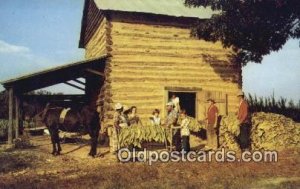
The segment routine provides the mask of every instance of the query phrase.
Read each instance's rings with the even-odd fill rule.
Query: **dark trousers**
[[[173,136],[173,142],[175,146],[176,150],[176,151],[180,151],[181,149],[181,141],[180,130],[178,129],[176,130],[175,131],[175,132]]]
[[[190,137],[188,136],[183,136],[181,137],[182,139],[182,148],[184,151],[185,152],[189,152],[190,150],[190,140],[189,142]]]
[[[93,128],[90,126],[88,127],[90,127],[89,130],[89,134],[91,138],[91,148],[89,154],[90,155],[95,156],[97,154],[97,150],[98,140],[100,128],[99,127]]]
[[[240,126],[240,127],[239,144],[241,149],[244,150],[250,147],[250,137],[251,125],[248,123],[242,123]]]

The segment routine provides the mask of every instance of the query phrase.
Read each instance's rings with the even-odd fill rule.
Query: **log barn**
[[[119,102],[129,106],[137,106],[139,115],[146,122],[152,112],[156,108],[161,110],[162,117],[166,115],[165,106],[173,93],[180,98],[181,107],[187,109],[188,114],[200,120],[205,118],[207,98],[215,98],[221,114],[236,111],[237,100],[236,95],[241,86],[241,67],[232,61],[233,50],[223,48],[220,42],[214,43],[191,37],[191,28],[193,24],[210,18],[214,12],[207,8],[186,8],[182,0],[121,0],[86,0],[83,13],[81,35],[79,47],[86,50],[85,59],[96,58],[103,55],[108,55],[105,64],[105,75],[96,103],[101,116],[102,124],[105,128],[111,126],[114,112],[114,104]]]
[[[185,7],[182,0],[85,0],[80,34],[79,47],[85,49],[85,60],[49,69],[1,82],[8,92],[9,96],[9,113],[8,144],[13,142],[13,126],[15,126],[15,137],[18,137],[19,128],[22,123],[22,100],[27,92],[62,83],[75,87],[84,91],[84,98],[86,103],[97,107],[103,129],[111,128],[113,120],[114,106],[117,102],[130,106],[136,106],[142,122],[146,122],[154,109],[159,109],[162,117],[166,116],[166,104],[173,93],[180,98],[180,105],[187,110],[188,114],[198,120],[205,119],[207,107],[206,99],[212,98],[216,101],[220,111],[224,115],[236,111],[238,102],[236,95],[242,86],[241,66],[232,61],[233,53],[232,49],[224,49],[220,42],[212,43],[191,36],[191,28],[195,23],[210,19],[214,12],[208,8],[191,8]],[[85,83],[78,79],[84,77]],[[66,97],[59,97],[64,101]]]

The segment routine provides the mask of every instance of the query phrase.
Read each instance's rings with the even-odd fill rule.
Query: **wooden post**
[[[19,132],[22,136],[23,134],[24,129],[23,120],[23,99],[22,97],[24,96],[19,96],[19,125],[20,123],[19,128]]]
[[[20,103],[18,95],[15,95],[15,125],[14,123],[15,127],[15,138],[18,138],[19,136],[20,121],[19,117],[20,119],[20,111],[19,107]]]
[[[13,88],[9,88],[8,90],[9,100],[8,105],[9,111],[9,115],[8,130],[8,144],[12,144],[13,142],[13,132],[12,134],[13,126],[13,99],[14,97],[13,92]]]
[[[170,131],[171,138],[170,145],[170,152],[174,151],[173,150],[173,130],[171,126]]]

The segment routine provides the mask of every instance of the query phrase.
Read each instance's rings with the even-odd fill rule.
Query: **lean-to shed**
[[[111,125],[114,111],[114,104],[118,102],[131,106],[137,106],[139,115],[143,120],[147,120],[155,108],[160,109],[163,117],[165,113],[165,106],[172,93],[180,97],[181,106],[188,110],[188,114],[200,120],[205,117],[206,103],[207,98],[211,97],[215,99],[222,115],[236,111],[237,100],[236,95],[241,86],[241,67],[231,61],[232,50],[223,48],[220,42],[213,43],[191,37],[190,32],[191,26],[198,21],[211,18],[213,12],[207,8],[186,8],[181,0],[85,0],[80,41],[79,47],[86,49],[86,59],[95,58],[104,54],[109,56],[106,60],[104,81],[96,102],[100,111],[102,123],[104,127]]]

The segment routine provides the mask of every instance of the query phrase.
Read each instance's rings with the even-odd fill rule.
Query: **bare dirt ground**
[[[48,136],[39,136],[37,137],[32,137],[31,142],[35,145],[31,148],[23,149],[4,150],[0,145],[0,188],[107,188],[209,188],[215,189],[222,188],[254,188],[252,189],[263,188],[271,189],[278,188],[300,188],[300,149],[288,150],[279,153],[279,161],[272,163],[219,163],[215,162],[209,163],[189,162],[171,163],[156,163],[150,167],[147,163],[120,163],[116,161],[116,157],[109,153],[107,147],[99,147],[98,149],[105,157],[98,157],[94,159],[87,156],[89,148],[88,144],[84,143],[76,144],[62,144],[63,151],[61,156],[54,157],[50,154],[51,150],[50,140]]]

